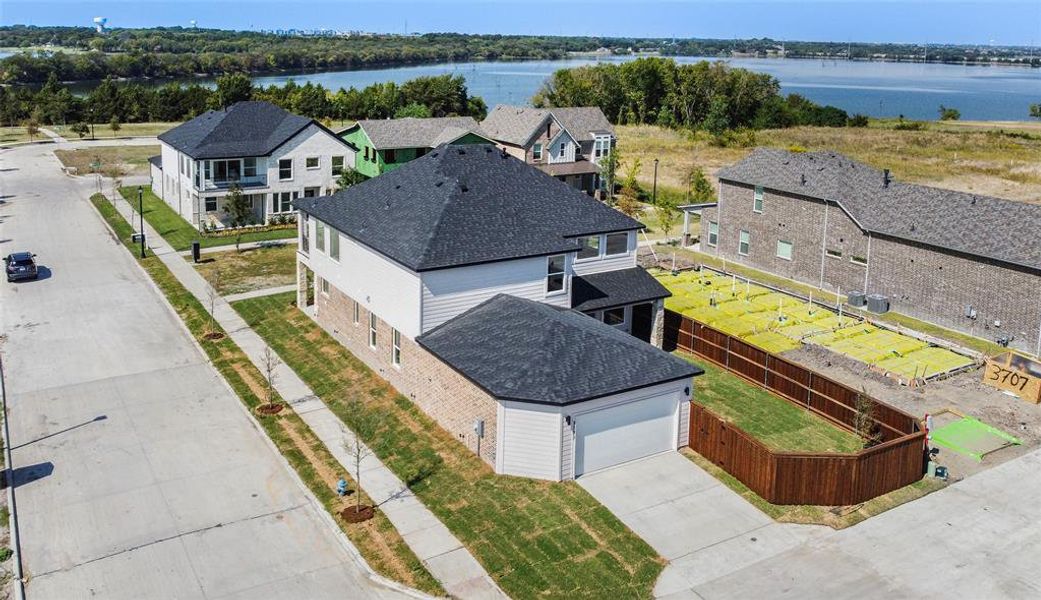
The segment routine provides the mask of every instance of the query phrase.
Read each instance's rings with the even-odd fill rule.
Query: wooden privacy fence
[[[664,347],[696,354],[847,430],[857,433],[858,395],[861,415],[870,415],[871,429],[879,444],[855,453],[794,453],[773,451],[759,441],[700,405],[692,404],[690,424],[690,447],[734,476],[767,501],[776,504],[848,505],[858,503],[907,485],[921,478],[924,470],[925,433],[915,417],[795,363],[776,356],[678,313],[665,310]]]

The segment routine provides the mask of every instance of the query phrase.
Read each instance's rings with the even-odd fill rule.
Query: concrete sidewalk
[[[268,288],[233,294],[226,295],[224,298],[226,302],[231,303],[243,300],[283,293],[292,292],[296,290],[296,285],[290,285]]]
[[[461,598],[502,598],[506,597],[483,568],[462,544],[371,451],[361,464],[364,489],[379,506],[409,546],[450,595]],[[282,362],[275,371],[275,387],[284,400],[297,412],[347,472],[357,478],[353,463],[343,443],[353,444],[354,436],[341,421],[288,366]],[[209,301],[209,285],[193,266],[167,244],[146,221],[145,227],[149,246],[186,288],[206,306]],[[216,319],[258,368],[262,369],[262,356],[267,345],[232,308],[226,299],[219,298],[214,309]],[[121,199],[114,204],[118,211],[131,223],[134,214],[128,203]]]

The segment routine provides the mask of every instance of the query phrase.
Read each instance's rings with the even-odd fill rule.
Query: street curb
[[[220,372],[216,370],[205,351],[192,334],[160,288],[136,258],[131,254],[131,259],[144,276],[148,283],[207,364],[213,369],[217,378],[233,397],[237,399],[235,403],[248,418],[253,429],[278,458],[279,462],[304,492],[308,500],[328,527],[332,529],[336,539],[358,565],[362,566],[368,578],[375,583],[418,599],[426,600],[435,598],[398,582],[389,579],[375,572],[327,511],[321,504],[260,425],[255,416],[242,402],[238,395]],[[88,201],[94,213],[121,247],[118,236],[99,212],[92,202]],[[158,258],[153,249],[153,257]]]
[[[2,352],[0,355],[0,406],[3,412],[3,425],[2,432],[3,436],[5,467],[4,472],[4,478],[7,488],[7,496],[9,512],[9,527],[11,548],[13,553],[12,558],[14,569],[13,580],[12,584],[14,588],[16,600],[24,600],[24,577],[21,559],[20,543],[14,489],[10,434],[9,430],[6,386],[3,368]]]

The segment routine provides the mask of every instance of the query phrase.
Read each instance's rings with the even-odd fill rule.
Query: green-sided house
[[[345,141],[357,148],[355,170],[370,178],[394,169],[443,144],[495,144],[492,140],[484,136],[477,121],[470,117],[411,118],[372,120],[361,120],[339,134]]]

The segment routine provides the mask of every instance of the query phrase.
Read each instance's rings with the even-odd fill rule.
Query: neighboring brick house
[[[481,124],[482,130],[502,148],[512,155],[537,167],[552,176],[591,195],[601,188],[600,163],[613,149],[616,143],[613,127],[598,107],[570,107],[541,109],[504,105],[498,105]]]
[[[238,185],[253,207],[253,222],[264,223],[274,215],[293,215],[292,201],[299,197],[321,196],[333,192],[340,170],[354,166],[355,150],[317,121],[290,113],[268,102],[251,101],[236,103],[224,109],[209,111],[158,136],[162,154],[150,159],[153,193],[169,205],[179,215],[196,227],[223,227],[226,221],[225,199],[230,188]]]
[[[702,208],[702,251],[816,286],[845,293],[853,291],[885,295],[894,311],[985,339],[1008,341],[1012,347],[1041,353],[1041,207],[992,197],[897,182],[889,174],[831,152],[801,153],[758,148],[749,157],[719,172],[720,187],[718,205]]]
[[[667,290],[636,264],[636,233],[641,224],[488,145],[443,146],[395,170],[328,197],[299,200],[298,303],[306,303],[308,282],[313,280],[316,320],[357,356],[501,473],[559,480],[686,444],[691,379],[699,370],[647,343],[660,329]]]
[[[449,144],[488,144],[492,141],[483,136],[476,120],[471,117],[410,118],[397,119],[361,120],[339,133],[342,138],[357,149],[358,154],[355,169],[367,177],[375,177],[423,155],[440,145]]]

